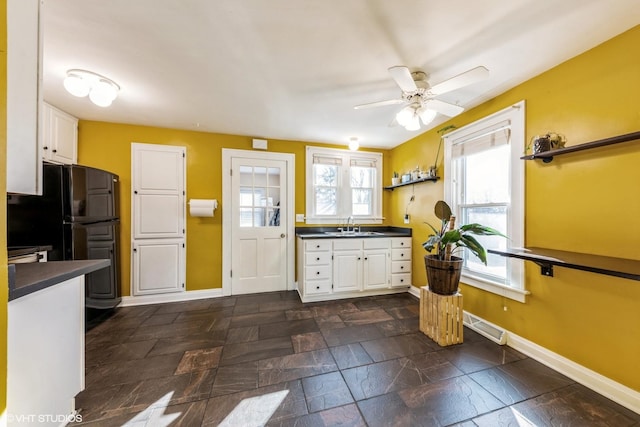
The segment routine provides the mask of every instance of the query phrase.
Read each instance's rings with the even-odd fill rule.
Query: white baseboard
[[[604,396],[633,411],[640,414],[640,392],[634,390],[572,361],[537,344],[511,332],[507,332],[507,345],[536,360],[564,375]]]
[[[197,290],[175,293],[171,293],[151,295],[135,296],[123,296],[119,307],[155,304],[161,303],[178,302],[197,300],[201,299],[222,297],[223,293],[222,288],[215,288],[217,289]]]
[[[632,389],[547,349],[512,332],[505,330],[507,345],[535,360],[547,366],[592,390],[633,411],[640,414],[640,392]],[[412,286],[408,292],[420,299],[420,289]],[[482,321],[489,323],[483,319],[473,315]]]

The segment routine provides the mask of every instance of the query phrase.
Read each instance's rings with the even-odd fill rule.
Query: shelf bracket
[[[553,264],[541,262],[539,262],[533,261],[539,266],[540,266],[541,271],[541,275],[549,277],[553,277],[554,275],[553,268]]]

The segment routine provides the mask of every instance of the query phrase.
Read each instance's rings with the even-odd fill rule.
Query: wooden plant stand
[[[441,295],[431,292],[426,286],[421,288],[420,311],[420,330],[429,337],[441,346],[446,346],[463,343],[463,299],[462,294],[458,293],[450,296]]]

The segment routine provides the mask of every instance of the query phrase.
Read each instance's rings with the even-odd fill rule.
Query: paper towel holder
[[[193,217],[214,217],[215,210],[218,206],[218,202],[217,199],[190,199],[188,203],[189,205],[189,214]]]

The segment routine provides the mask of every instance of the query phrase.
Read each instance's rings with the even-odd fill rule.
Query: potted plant
[[[430,252],[435,249],[437,253],[424,255],[425,264],[429,288],[432,292],[443,295],[453,295],[457,293],[459,284],[463,259],[452,255],[455,250],[467,248],[486,265],[487,261],[487,254],[485,249],[473,235],[495,235],[506,237],[497,230],[480,224],[474,223],[460,226],[456,228],[455,219],[448,204],[441,200],[436,203],[434,211],[436,216],[441,220],[441,226],[439,230],[427,223],[435,233],[429,236],[428,240],[423,243],[423,247]]]
[[[396,185],[400,184],[400,177],[398,172],[394,171],[393,174],[392,181],[392,185]]]

